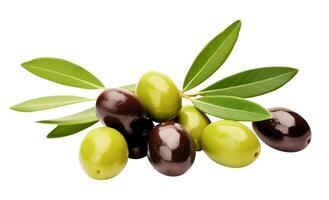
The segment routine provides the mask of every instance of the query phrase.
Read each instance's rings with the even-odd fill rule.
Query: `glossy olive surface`
[[[311,131],[310,127],[305,119],[295,112],[286,108],[278,108],[270,108],[269,110],[274,118],[266,120],[265,121],[253,122],[253,128],[256,133],[265,143],[274,148],[283,151],[290,152],[294,152],[299,151],[303,149],[310,143],[311,139]]]
[[[125,166],[127,162],[128,158],[128,147],[126,142],[123,136],[116,130],[112,128],[104,127],[91,130],[84,139],[80,147],[80,162],[82,167],[87,174],[91,177],[97,179],[107,179],[115,176],[121,172]]]
[[[195,145],[191,137],[183,126],[172,121],[161,123],[154,127],[150,135],[148,153],[148,158],[153,167],[158,171],[163,174],[169,176],[176,176],[184,174],[192,165],[194,161],[195,157]]]
[[[182,102],[181,98],[180,93],[175,84],[169,77],[161,73],[152,71],[144,74],[139,81],[136,87],[136,93],[142,102],[146,109],[150,117],[154,120],[160,122],[171,120],[175,118],[181,108],[181,102]]]
[[[105,125],[113,128],[119,131],[125,138],[128,144],[129,148],[129,158],[141,158],[146,156],[147,152],[147,145],[148,137],[149,133],[154,126],[152,120],[148,119],[146,115],[146,112],[141,102],[136,95],[127,90],[116,88],[108,89],[102,92],[97,99],[96,104],[96,109],[97,115],[100,121]]]
[[[214,122],[207,126],[204,131],[202,135],[202,144],[204,152],[213,160],[217,163],[229,167],[243,167],[248,165],[254,161],[258,156],[260,152],[260,144],[255,134],[246,126],[239,122],[228,120],[223,120]]]
[[[192,137],[196,145],[196,149],[199,151],[202,150],[201,137],[203,130],[207,127],[210,122],[209,118],[203,113],[191,105],[185,105],[187,106],[183,106],[179,113],[176,121],[184,127]]]

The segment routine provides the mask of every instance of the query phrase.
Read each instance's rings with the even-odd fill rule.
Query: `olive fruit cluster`
[[[248,70],[234,74],[219,80],[194,93],[189,92],[204,82],[218,70],[226,60],[234,47],[239,35],[241,27],[241,21],[237,20],[216,36],[202,49],[187,72],[180,91],[169,77],[161,73],[153,71],[145,73],[140,79],[137,84],[107,89],[102,82],[87,70],[71,62],[62,59],[46,57],[38,58],[22,63],[22,67],[37,76],[63,85],[85,89],[102,89],[103,91],[98,97],[94,107],[63,117],[38,121],[38,123],[57,125],[46,137],[51,138],[57,138],[71,135],[79,132],[91,126],[100,121],[105,127],[93,129],[84,139],[80,148],[80,160],[82,167],[90,177],[97,179],[107,179],[115,176],[123,170],[129,158],[134,159],[139,159],[147,156],[151,164],[158,172],[170,176],[176,176],[184,174],[193,164],[197,151],[203,150],[207,156],[217,163],[228,167],[244,167],[253,162],[260,155],[260,145],[258,137],[268,145],[281,151],[294,152],[304,149],[311,142],[311,130],[306,120],[294,111],[284,108],[275,108],[267,109],[260,105],[247,99],[274,91],[289,82],[298,72],[296,68],[281,66],[261,67]],[[30,112],[45,110],[77,103],[96,100],[91,98],[69,95],[60,95],[35,98],[10,107],[15,111]],[[250,121],[256,134],[250,129],[238,121]],[[206,114],[223,119],[219,121],[211,122]],[[193,105],[182,105],[182,97],[190,101]]]
[[[99,119],[106,127],[98,128],[91,131],[82,142],[80,153],[80,159],[82,167],[90,177],[97,179],[105,179],[110,178],[120,173],[127,163],[128,158],[137,159],[147,156],[152,166],[160,173],[170,176],[176,176],[184,174],[193,164],[197,151],[203,150],[214,162],[229,167],[244,167],[253,162],[260,155],[260,144],[255,134],[246,126],[239,122],[231,120],[222,120],[211,123],[207,115],[191,105],[182,106],[182,101],[180,93],[176,86],[170,78],[158,72],[148,72],[142,76],[136,87],[136,94],[124,89],[115,88],[104,90],[96,100],[96,112]],[[267,144],[282,151],[298,151],[306,147],[310,141],[311,135],[310,129],[307,123],[301,116],[294,112],[283,108],[274,108],[269,110],[274,118],[253,123],[253,127],[258,136]]]
[[[86,137],[81,145],[80,154],[80,158],[81,164],[88,175],[97,179],[103,179],[110,178],[118,174],[126,164],[128,157],[134,159],[142,158],[148,155],[148,159],[155,169],[164,174],[171,176],[175,176],[183,174],[190,168],[194,161],[196,149],[196,144],[200,145],[200,133],[209,122],[208,118],[203,114],[199,113],[196,109],[181,109],[181,96],[176,86],[171,79],[163,74],[156,72],[150,72],[143,75],[136,88],[136,95],[128,90],[116,88],[104,90],[99,96],[96,101],[96,112],[99,119],[107,128],[98,128],[91,131]],[[178,120],[194,133],[191,136],[186,129],[181,125],[173,121],[179,113],[182,117]],[[201,120],[199,124],[194,121],[195,124],[191,124],[191,120]],[[158,122],[155,128],[153,121]]]

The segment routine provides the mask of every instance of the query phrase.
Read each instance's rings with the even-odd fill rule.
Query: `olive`
[[[260,145],[258,140],[254,133],[250,129],[244,125],[238,122],[229,120],[221,120],[210,124],[206,127],[202,135],[202,144],[204,152],[214,161],[219,164],[229,167],[242,167],[248,165],[254,161],[258,156],[260,152]]]
[[[191,137],[187,132],[185,128],[179,124],[172,121],[167,122],[163,122],[154,127],[151,132],[149,142],[148,154],[148,158],[153,167],[159,172],[165,175],[170,176],[176,176],[184,174],[192,165],[194,161],[195,157],[195,145]]]
[[[311,139],[311,132],[310,127],[304,118],[295,112],[286,108],[282,108],[278,107],[269,109],[273,117],[267,120],[255,122],[252,123],[254,130],[259,137],[263,141],[268,145],[276,149],[283,151],[290,152],[294,152],[299,151],[305,148],[310,143]]]
[[[149,133],[154,126],[152,121],[147,117],[146,112],[141,102],[136,95],[127,90],[116,88],[108,89],[102,92],[99,96],[96,101],[96,112],[99,119],[105,126],[111,127],[119,131],[125,138],[128,144],[129,150],[129,158],[141,158],[146,156],[147,152],[147,145],[148,137]]]
[[[153,121],[147,118],[142,118],[140,122],[136,123],[136,124],[138,127],[136,128],[137,132],[142,134],[133,134],[128,136],[127,139],[126,138],[129,148],[129,157],[135,159],[142,158],[146,156],[147,154],[147,149],[149,134],[153,127],[154,126]],[[133,127],[134,125],[134,124],[132,125]],[[140,131],[138,130],[141,129]]]
[[[203,131],[210,122],[209,118],[202,112],[195,108],[194,106],[190,105],[185,105],[187,106],[183,106],[179,113],[177,118],[177,122],[183,126],[188,132],[192,137],[196,145],[197,152],[198,151],[202,150],[201,140],[201,136]]]
[[[97,179],[107,179],[115,176],[121,172],[125,166],[127,162],[128,158],[128,149],[127,144],[123,136],[116,130],[111,128],[106,127],[102,127],[91,130],[84,139],[81,145],[80,150],[80,162],[82,167],[87,174],[91,177]]]
[[[152,71],[144,74],[139,81],[136,87],[136,93],[137,95],[143,103],[150,117],[154,120],[160,122],[171,120],[175,118],[181,108],[181,102],[182,102],[180,93],[175,84],[169,77],[161,73]]]

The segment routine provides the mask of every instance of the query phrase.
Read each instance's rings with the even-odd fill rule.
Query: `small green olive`
[[[203,113],[191,105],[186,105],[181,109],[178,115],[177,122],[183,126],[188,132],[192,137],[196,145],[198,151],[202,150],[201,140],[201,136],[203,131],[208,125],[210,122],[209,118]]]
[[[127,162],[128,158],[128,147],[126,142],[123,136],[119,132],[114,129],[106,127],[102,127],[94,129],[87,134],[82,143],[80,149],[80,161],[81,165],[86,173],[91,177],[95,179],[108,179],[115,176],[121,172],[125,166]]]
[[[181,102],[182,102],[180,93],[175,84],[169,77],[159,72],[152,71],[144,74],[139,81],[136,87],[136,93],[142,102],[148,113],[150,117],[154,120],[159,122],[171,120],[175,118],[181,108]]]
[[[254,133],[247,127],[239,122],[227,120],[223,120],[214,122],[207,126],[204,131],[202,135],[202,144],[204,152],[213,160],[217,163],[225,166],[232,167],[242,167],[248,165],[254,161],[258,156],[260,152],[260,145],[258,140]]]

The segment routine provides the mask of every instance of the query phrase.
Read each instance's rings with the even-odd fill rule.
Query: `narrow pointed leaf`
[[[237,40],[241,26],[241,21],[238,20],[225,29],[225,30],[210,41],[199,54],[194,61],[187,74],[184,81],[183,88],[184,91],[190,90],[200,84],[217,71],[217,70],[225,61],[228,57],[232,50]]]
[[[58,126],[50,132],[47,136],[47,138],[56,138],[63,137],[67,136],[72,135],[81,131],[95,124],[98,121],[96,121],[92,122],[83,124],[71,125],[62,126]]]
[[[87,101],[92,101],[93,99],[83,97],[73,96],[66,96],[62,95],[64,96],[50,96],[37,98],[26,101],[23,102],[13,106],[10,108],[16,111],[25,112],[31,112],[45,110],[63,106]]]
[[[290,80],[297,74],[298,70],[293,68],[285,67],[266,67],[264,68],[258,68],[238,73],[223,79],[213,84],[199,92],[199,94],[204,96],[223,95],[242,97],[244,98],[258,96],[275,90],[286,84]]]
[[[38,123],[54,124],[61,125],[70,125],[83,124],[93,122],[98,120],[96,115],[95,108],[94,106],[93,108],[91,108],[75,114],[59,118],[47,120],[38,121]]]
[[[135,93],[136,84],[132,84],[128,85],[122,86],[120,88],[126,89],[127,90],[133,93]]]
[[[238,97],[224,96],[209,96],[207,97],[203,97],[193,100],[192,101],[195,106],[200,110],[208,114],[224,119],[240,121],[259,121],[271,118],[271,114],[266,109],[259,105],[253,102]]]
[[[89,72],[83,68],[75,64],[65,60],[56,58],[49,58],[45,57],[43,58],[39,58],[23,63],[22,64],[22,68],[23,67],[30,72],[37,76],[63,85],[81,88],[88,89],[97,89],[104,88],[104,85],[93,75]]]

